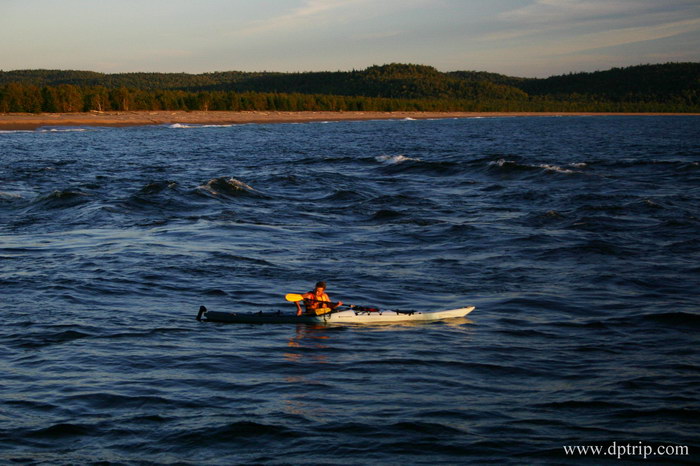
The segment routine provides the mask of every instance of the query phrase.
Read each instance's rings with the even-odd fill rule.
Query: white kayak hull
[[[310,315],[297,316],[292,314],[280,312],[236,313],[232,312],[210,311],[201,308],[198,320],[203,319],[207,321],[233,323],[253,323],[257,324],[268,323],[277,323],[286,324],[293,323],[316,324],[364,324],[417,321],[432,321],[464,317],[476,308],[473,306],[449,310],[416,312],[410,311],[404,311],[358,312],[351,310],[336,312],[318,316]]]

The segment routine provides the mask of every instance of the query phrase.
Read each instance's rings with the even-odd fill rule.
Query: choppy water
[[[192,127],[78,128],[0,133],[0,294],[3,322],[0,332],[0,463],[206,464],[279,463],[304,464],[567,463],[563,445],[630,443],[688,445],[692,456],[672,457],[671,462],[697,461],[699,422],[700,236],[700,119],[696,117],[542,117],[419,121],[391,121]],[[373,328],[213,324],[194,321],[200,303],[214,310],[290,309],[283,294],[306,291],[319,279],[328,280],[330,297],[350,303],[419,310],[477,305],[469,320]]]

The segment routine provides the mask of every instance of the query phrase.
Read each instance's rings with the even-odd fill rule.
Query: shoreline
[[[317,111],[294,112],[276,111],[243,111],[239,112],[227,111],[147,111],[113,112],[19,114],[19,113],[0,114],[0,130],[10,131],[17,130],[35,130],[42,127],[63,126],[78,126],[113,127],[163,125],[168,124],[223,125],[261,123],[302,123],[306,122],[380,120],[478,118],[539,116],[546,117],[581,116],[696,116],[700,115],[696,113],[606,113],[584,112],[400,112],[369,112]]]

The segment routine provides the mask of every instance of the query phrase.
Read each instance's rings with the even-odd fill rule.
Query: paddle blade
[[[286,294],[285,297],[286,300],[292,302],[297,302],[302,301],[305,299],[304,298],[301,294],[297,294],[289,293],[291,294]]]

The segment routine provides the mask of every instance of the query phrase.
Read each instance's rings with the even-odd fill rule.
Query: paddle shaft
[[[394,312],[398,314],[413,314],[417,311],[408,310],[390,309],[380,309],[375,307],[363,306],[351,304],[342,304],[342,307],[348,307],[349,309],[353,309],[357,312],[380,312],[378,313],[387,312]],[[308,301],[318,302],[322,303],[326,303],[330,305],[337,305],[334,307],[332,307],[333,313],[337,307],[339,307],[338,303],[333,303],[325,301],[321,301],[312,299],[305,299]]]
[[[317,300],[312,298],[306,298],[300,294],[294,294],[290,293],[285,296],[285,300],[293,302],[308,301],[312,302],[325,303],[329,305],[333,310],[341,305],[333,302]],[[369,312],[376,312],[380,311],[379,309],[370,307],[362,306],[351,304],[342,304],[343,307],[347,307],[351,309],[355,309],[362,310]]]
[[[341,306],[347,307],[351,309],[355,309],[361,312],[384,312],[386,311],[400,313],[411,314],[416,311],[400,310],[395,309],[387,310],[383,310],[373,307],[356,305],[352,304],[344,304]],[[334,309],[340,306],[339,304],[326,301],[322,301],[311,298],[306,298],[300,294],[288,293],[290,294],[285,295],[285,300],[293,302],[308,301],[326,303],[330,305]]]
[[[321,303],[325,305],[329,308],[333,310],[341,306],[340,302],[335,302],[325,301],[314,299],[304,298],[303,301],[308,302]],[[353,307],[352,305],[342,304],[343,307],[344,306]],[[298,303],[298,300],[294,302]]]

